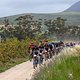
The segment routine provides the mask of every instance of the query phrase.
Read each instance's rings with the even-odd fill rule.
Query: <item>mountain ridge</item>
[[[67,9],[63,11],[65,12],[80,12],[80,7],[79,9],[80,5],[80,1],[77,2]]]

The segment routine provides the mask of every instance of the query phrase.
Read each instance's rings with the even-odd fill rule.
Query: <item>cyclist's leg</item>
[[[30,49],[29,54],[29,60],[32,61],[32,51]]]
[[[36,62],[35,64],[35,58],[33,58],[33,67],[35,70],[36,65],[35,67]]]
[[[37,55],[34,59],[33,57],[33,68],[35,69],[37,67],[38,63]]]

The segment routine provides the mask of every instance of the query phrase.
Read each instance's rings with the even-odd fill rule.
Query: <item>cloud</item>
[[[55,12],[53,13],[64,11],[66,7],[66,9],[71,6],[67,4],[65,5],[66,4],[61,5],[63,4],[53,4],[55,5],[51,4],[50,5],[48,4],[44,5],[42,5],[37,7],[37,8],[30,9],[29,12],[33,13],[31,12],[41,13],[51,13]],[[38,12],[36,12],[36,11],[37,11]]]
[[[5,16],[10,15],[24,13],[28,13],[26,12],[31,13],[47,13],[45,12],[49,13],[60,12],[66,9],[76,2],[77,1],[79,0],[74,0],[76,1],[72,0],[2,0],[0,3],[0,9],[1,13],[0,11],[0,16]]]
[[[70,2],[71,1],[63,0],[27,0],[29,1],[25,0],[15,0],[11,1],[13,0],[8,0],[8,2],[6,4],[7,7],[12,8],[23,8],[32,7],[30,8],[39,6],[44,5],[49,5],[52,4],[50,5],[54,4],[52,5],[57,4],[66,4],[64,3],[69,4]]]

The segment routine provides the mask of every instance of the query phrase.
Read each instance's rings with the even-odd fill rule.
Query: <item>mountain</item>
[[[78,2],[72,5],[71,7],[64,11],[65,12],[80,12],[80,1],[78,1]]]
[[[33,16],[34,20],[43,19],[44,22],[44,19],[48,19],[46,20],[51,19],[56,19],[57,17],[61,17],[65,19],[67,19],[66,24],[69,25],[80,25],[80,7],[79,9],[80,5],[80,1],[76,3],[66,10],[62,12],[58,13],[54,13],[46,14],[48,13],[44,14],[31,13],[29,14],[30,13],[25,13],[16,15],[8,16],[6,17],[10,20],[9,21],[11,25],[13,22],[14,26],[16,24],[15,19],[20,16],[25,15],[30,15],[34,16],[34,18]],[[4,21],[4,17],[2,18],[0,18],[0,25],[2,25]]]
[[[56,19],[58,17],[62,17],[63,19],[67,19],[66,24],[69,25],[80,25],[80,12],[62,12],[60,13],[45,14],[39,14],[31,13],[30,15],[34,16],[34,18],[33,16],[34,20],[43,19],[44,22],[44,19],[48,19],[46,20],[51,19]],[[27,15],[27,13],[23,14],[22,14],[10,16],[6,17],[8,18],[10,23],[16,24],[15,19],[20,16],[23,15]],[[4,16],[3,18],[0,18],[0,25],[3,24],[4,20]]]

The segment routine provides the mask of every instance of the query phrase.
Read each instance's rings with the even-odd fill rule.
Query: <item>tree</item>
[[[58,36],[63,35],[65,31],[66,34],[66,30],[67,28],[65,26],[65,21],[67,20],[60,17],[58,17],[54,20],[52,19],[51,21],[51,19],[44,22],[44,23],[48,28],[50,34],[53,35],[51,34],[56,34]]]
[[[38,20],[34,21],[33,18],[33,16],[29,15],[23,15],[25,16],[21,16],[17,18],[16,19],[15,21],[17,22],[17,26],[15,26],[15,35],[19,40],[24,39],[27,37],[34,38],[35,34],[40,31],[41,25],[42,25],[41,22],[37,21]]]
[[[9,23],[9,18],[8,20],[6,16],[4,19],[4,23],[5,27],[8,27]]]
[[[5,28],[2,27],[0,30],[1,42],[6,41],[6,33],[5,30],[6,32]]]
[[[39,31],[40,33],[40,27],[41,29],[42,22],[37,20],[33,20],[33,16],[29,15],[22,15],[24,16],[20,16],[14,20],[18,23],[17,24],[15,27],[12,23],[12,25],[9,24],[9,18],[8,20],[5,16],[4,22],[5,28],[2,28],[1,30],[2,32],[0,34],[3,40],[4,37],[4,39],[8,38],[12,38],[15,37],[19,40],[21,41],[22,40],[26,38],[27,37],[31,38],[35,38],[36,35]]]

